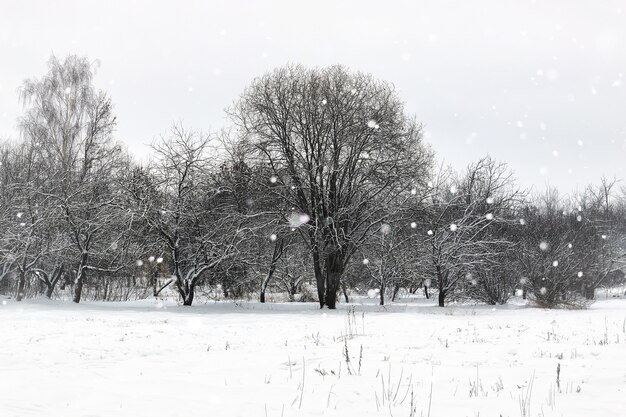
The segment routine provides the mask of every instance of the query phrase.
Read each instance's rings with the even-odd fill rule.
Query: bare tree
[[[66,232],[71,239],[76,256],[73,301],[79,303],[84,285],[88,270],[109,271],[119,270],[115,264],[120,258],[113,248],[115,246],[106,232],[109,227],[124,220],[125,210],[120,209],[110,181],[119,169],[120,148],[112,143],[111,135],[115,125],[111,101],[104,92],[96,92],[92,84],[93,66],[86,58],[70,55],[63,62],[52,56],[48,65],[48,72],[42,79],[25,80],[21,90],[21,99],[27,111],[20,121],[21,132],[26,140],[40,149],[42,159],[47,162],[48,179],[41,196],[53,200],[64,219]]]
[[[246,235],[242,223],[230,204],[220,201],[221,188],[212,182],[211,170],[210,137],[199,132],[190,131],[179,125],[174,125],[170,134],[154,146],[155,160],[147,171],[136,171],[135,176],[144,177],[140,180],[135,178],[126,186],[135,203],[135,214],[152,229],[169,252],[169,264],[172,276],[171,282],[175,285],[184,305],[191,305],[194,299],[195,289],[203,276],[234,255],[237,244]]]
[[[243,140],[254,152],[257,160],[271,168],[272,174],[267,180],[274,184],[273,192],[307,219],[301,230],[312,255],[320,307],[335,308],[341,277],[351,257],[373,227],[380,223],[383,217],[382,208],[400,194],[409,190],[414,182],[422,180],[423,171],[429,166],[432,157],[422,142],[421,126],[404,114],[403,105],[392,85],[374,79],[368,75],[351,72],[340,66],[318,69],[307,69],[301,66],[286,66],[256,79],[244,92],[230,113],[240,131]]]
[[[448,171],[441,172],[432,183],[432,198],[423,213],[427,220],[427,231],[417,229],[424,237],[425,249],[430,260],[427,270],[436,280],[439,306],[444,307],[446,298],[456,290],[466,285],[476,285],[472,272],[478,269],[488,268],[497,262],[498,256],[512,246],[513,242],[504,232],[512,223],[510,216],[515,204],[522,200],[525,193],[515,186],[513,175],[505,164],[498,162],[486,156],[468,167],[464,174],[456,178]]]

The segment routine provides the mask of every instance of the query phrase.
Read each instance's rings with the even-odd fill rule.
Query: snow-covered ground
[[[0,305],[0,416],[320,416],[613,416],[626,416],[626,299],[601,300],[585,311],[544,310],[512,305],[503,307],[463,306],[439,308],[425,302],[397,304],[384,309],[374,305],[341,305],[337,311],[320,310],[313,304],[216,303],[188,308],[153,300],[128,303],[73,303],[38,300],[19,303],[6,299]],[[557,367],[560,366],[560,380],[557,386]]]

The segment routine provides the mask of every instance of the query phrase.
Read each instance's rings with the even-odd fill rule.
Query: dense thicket
[[[340,293],[347,302],[351,294],[369,294],[383,304],[403,294],[437,295],[440,307],[452,300],[472,300],[501,305],[517,294],[542,306],[584,306],[600,286],[623,284],[625,193],[607,179],[572,196],[562,197],[554,190],[532,195],[518,186],[510,167],[487,156],[458,172],[434,165],[434,155],[423,140],[421,125],[408,115],[394,86],[340,66],[316,69],[288,65],[253,80],[228,111],[233,129],[215,136],[176,124],[154,144],[150,163],[138,165],[114,138],[116,120],[110,97],[93,87],[93,67],[87,59],[71,55],[62,61],[52,56],[45,76],[25,81],[20,93],[25,112],[19,121],[21,140],[3,142],[0,148],[0,292],[20,299],[33,296],[119,300],[164,295],[176,296],[186,306],[196,299],[258,297],[264,302],[281,293],[287,300],[318,300],[320,307],[335,308]]]

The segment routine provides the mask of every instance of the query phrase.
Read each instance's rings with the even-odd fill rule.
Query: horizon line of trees
[[[184,306],[218,291],[224,297],[239,298],[255,294],[265,303],[268,292],[285,292],[291,300],[318,300],[320,307],[335,308],[339,297],[375,288],[381,304],[395,299],[401,291],[437,296],[440,307],[452,300],[471,299],[491,304],[503,304],[516,294],[545,307],[586,305],[598,287],[624,284],[626,191],[618,188],[618,181],[605,178],[576,195],[560,196],[556,188],[534,195],[518,186],[510,167],[486,155],[459,172],[436,164],[433,150],[424,142],[422,125],[405,112],[403,103],[393,85],[341,66],[311,69],[297,64],[282,67],[254,79],[227,112],[233,128],[212,135],[176,124],[154,144],[150,163],[139,165],[113,137],[116,121],[110,97],[93,86],[93,67],[87,58],[71,55],[62,60],[52,56],[43,78],[26,80],[19,93],[25,111],[19,121],[21,140],[0,143],[0,293],[14,295],[17,300],[42,294],[49,297],[70,295],[76,304],[83,299],[124,300],[175,291]]]

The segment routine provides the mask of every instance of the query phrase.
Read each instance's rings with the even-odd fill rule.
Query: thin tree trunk
[[[385,303],[385,292],[386,286],[383,284],[385,283],[381,283],[379,291],[379,295],[380,299],[379,305],[383,306]]]
[[[48,279],[46,278],[45,282],[44,282],[47,288],[46,289],[46,297],[50,299],[51,299],[56,285],[57,283],[61,278],[63,274],[64,265],[62,264],[56,268],[53,272],[52,275],[52,279]]]
[[[589,285],[585,285],[584,289],[584,293],[585,299],[589,300],[593,300],[595,297],[595,289],[594,287]]]
[[[283,253],[284,247],[284,242],[282,239],[275,245],[268,272],[262,283],[261,287],[260,302],[265,303],[266,299],[265,294],[270,281],[275,271],[277,263]]]
[[[326,292],[325,283],[325,279],[324,274],[321,267],[320,261],[320,255],[316,246],[313,246],[313,261],[318,297],[320,308],[323,308],[325,304],[325,290]]]
[[[392,302],[395,302],[400,289],[400,285],[396,285],[394,288],[392,296]]]
[[[20,301],[24,298],[25,284],[26,279],[25,278],[25,271],[21,270],[19,274],[18,285],[16,297],[16,301]]]
[[[439,292],[438,297],[438,303],[439,307],[444,307],[445,301],[446,292],[444,288],[444,285],[443,274],[439,265],[437,265],[436,269],[437,273],[438,287]]]
[[[158,269],[155,269],[152,275],[153,295],[155,297],[157,297],[159,293],[158,288],[158,278],[157,280],[158,273]]]
[[[83,252],[80,259],[80,263],[78,267],[75,283],[74,293],[73,300],[74,303],[79,303],[81,299],[83,286],[86,275],[86,267],[88,260],[88,252]]]

